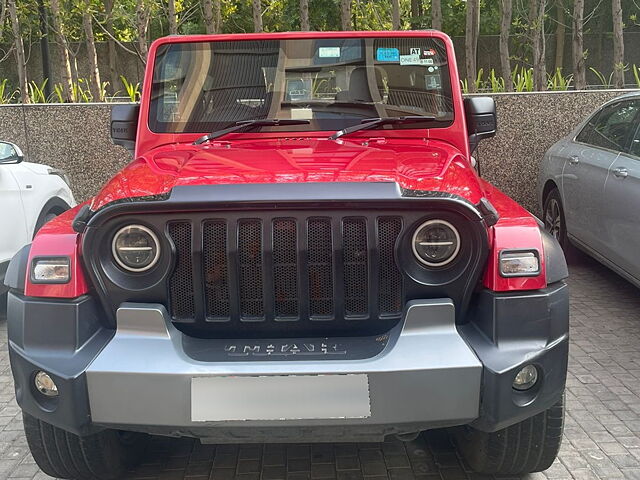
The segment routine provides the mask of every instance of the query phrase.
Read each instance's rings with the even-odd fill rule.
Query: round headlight
[[[452,224],[446,221],[434,219],[425,222],[418,227],[413,235],[412,244],[413,251],[415,256],[421,263],[430,267],[441,267],[446,265],[455,259],[460,249],[460,237],[458,232]]]
[[[143,272],[148,270],[155,265],[158,260],[160,253],[159,242],[157,237],[149,228],[139,225],[129,225],[119,230],[115,235],[112,244],[112,251],[117,264],[126,270],[133,272]]]

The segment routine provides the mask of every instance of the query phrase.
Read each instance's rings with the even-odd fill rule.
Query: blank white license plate
[[[254,376],[196,377],[191,380],[191,419],[196,422],[213,421],[248,420],[338,419],[343,418],[365,418],[371,416],[368,380],[367,374],[347,374],[341,375]]]

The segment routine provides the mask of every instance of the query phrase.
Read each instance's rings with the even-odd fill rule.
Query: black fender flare
[[[566,279],[569,275],[566,259],[560,243],[549,233],[544,228],[540,228],[544,252],[544,257],[546,269],[546,280],[548,285]]]
[[[4,280],[5,285],[11,289],[23,293],[25,286],[28,267],[28,263],[30,254],[31,244],[28,244],[18,251],[11,260],[7,269]]]

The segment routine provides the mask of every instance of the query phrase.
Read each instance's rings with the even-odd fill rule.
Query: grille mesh
[[[170,278],[170,301],[173,317],[177,319],[189,319],[195,317],[195,304],[193,288],[193,270],[191,254],[192,240],[192,228],[190,223],[186,222],[173,222],[168,225],[168,230],[176,249],[176,264],[175,269]]]
[[[379,310],[381,314],[397,314],[401,312],[402,308],[402,279],[401,274],[395,262],[395,242],[399,235],[402,227],[401,219],[397,217],[380,217],[378,220],[378,232],[379,254],[380,263],[379,270],[379,286],[380,290],[379,299]]]
[[[299,317],[298,289],[297,227],[295,219],[274,219],[273,224],[273,261],[275,314],[276,318]]]
[[[212,220],[204,223],[203,230],[203,244],[208,247],[203,251],[203,261],[207,318],[211,320],[228,320],[230,316],[229,286],[227,252],[227,225],[225,220]]]
[[[365,316],[368,312],[368,293],[369,289],[368,278],[368,268],[367,227],[366,218],[348,218],[343,221],[343,250],[344,272],[345,316]]]
[[[351,319],[375,321],[379,316],[399,318],[403,305],[402,275],[395,261],[395,244],[402,230],[402,217],[365,215],[338,217],[268,217],[263,219],[230,217],[203,219],[201,229],[196,230],[189,221],[170,221],[168,231],[175,245],[177,256],[175,269],[169,278],[170,306],[173,319],[178,322],[243,322],[248,329],[250,322],[269,322],[277,320],[299,323],[304,320],[332,320],[328,324]],[[196,231],[201,233],[202,256],[191,248],[199,243],[193,237]]]
[[[329,218],[313,218],[308,220],[308,247],[310,311],[311,317],[327,317],[333,315],[333,263],[332,259],[333,253],[331,222]]]
[[[264,315],[263,286],[262,260],[263,256],[262,231],[262,222],[258,219],[248,219],[239,221],[238,230],[238,256],[240,267],[240,312],[243,319],[262,319]]]

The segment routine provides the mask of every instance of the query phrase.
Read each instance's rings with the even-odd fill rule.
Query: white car
[[[23,161],[24,157],[19,147],[11,143],[0,141],[0,304],[5,292],[4,277],[11,258],[24,246],[30,243],[35,233],[48,221],[75,205],[75,201],[66,175],[61,171],[45,165],[26,162]]]

